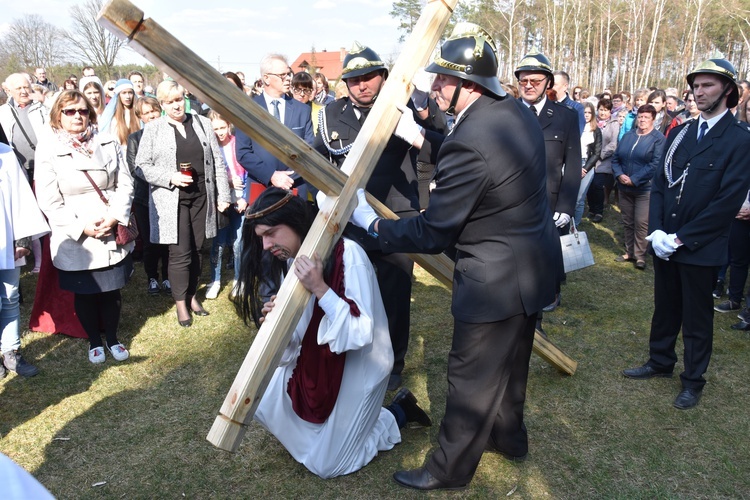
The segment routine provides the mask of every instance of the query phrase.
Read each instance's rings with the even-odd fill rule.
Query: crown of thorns
[[[268,207],[253,213],[249,211],[253,208],[249,208],[246,210],[245,217],[247,219],[258,219],[263,217],[279,209],[289,202],[292,198],[295,195],[290,191],[281,199],[272,205]]]

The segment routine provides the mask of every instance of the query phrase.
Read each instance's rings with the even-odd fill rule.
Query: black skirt
[[[59,270],[59,282],[60,288],[78,294],[93,294],[121,289],[127,284],[133,272],[133,263],[130,253],[123,260],[111,266],[103,268],[91,270],[69,271]]]

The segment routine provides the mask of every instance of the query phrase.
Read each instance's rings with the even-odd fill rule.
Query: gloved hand
[[[358,205],[353,212],[350,221],[355,225],[368,231],[372,223],[379,218],[374,210],[367,201],[364,189],[359,188],[357,192]]]
[[[563,227],[569,223],[571,219],[570,215],[563,213],[555,212],[553,216],[553,220],[555,221],[555,225],[558,229],[559,228]]]
[[[421,134],[422,128],[415,122],[412,110],[404,106],[398,106],[399,111],[402,113],[394,133],[398,137],[402,139],[411,145],[414,145],[417,139]]]
[[[651,242],[652,246],[656,255],[663,260],[669,260],[670,257],[678,247],[678,246],[675,242],[676,235],[667,235],[663,230],[656,230],[646,237],[647,241]]]

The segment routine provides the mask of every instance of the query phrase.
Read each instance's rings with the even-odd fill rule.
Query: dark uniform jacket
[[[563,267],[558,233],[551,218],[546,195],[544,140],[539,125],[531,112],[519,100],[483,95],[466,110],[444,142],[438,154],[435,181],[428,208],[421,216],[397,221],[380,220],[378,242],[384,252],[438,253],[455,244],[457,251],[453,288],[452,313],[457,320],[469,323],[482,323],[498,321],[523,313],[530,315],[539,311],[553,300],[556,280]]]
[[[551,212],[565,213],[572,216],[574,214],[581,177],[580,172],[582,154],[581,151],[578,119],[577,112],[558,103],[547,99],[545,105],[538,113],[538,120],[544,134],[547,170],[547,190]]]
[[[416,168],[416,159],[434,163],[437,152],[443,139],[442,135],[428,131],[422,148],[418,151],[403,140],[395,136],[391,136],[376,165],[366,187],[367,191],[401,217],[416,215],[420,209]],[[343,164],[347,154],[362,127],[355,113],[351,102],[347,96],[325,106],[320,113],[318,132],[315,138],[314,148],[340,168]],[[349,225],[347,234],[369,250],[377,248],[376,242],[362,231]]]
[[[649,233],[659,229],[668,234],[676,233],[682,244],[669,259],[679,263],[707,266],[718,266],[726,263],[730,225],[740,208],[750,187],[750,130],[747,124],[736,120],[731,113],[726,113],[706,134],[699,144],[697,140],[699,120],[694,120],[671,130],[665,147],[662,164],[653,178],[649,217]],[[685,169],[689,169],[679,202],[680,183],[669,189],[664,169],[671,145],[686,126],[687,132],[674,153],[672,161],[672,179],[677,180]]]

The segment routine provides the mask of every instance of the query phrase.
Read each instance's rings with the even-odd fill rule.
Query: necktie
[[[277,120],[281,121],[281,119],[279,109],[279,101],[275,99],[271,102],[274,107],[273,115]]]
[[[357,106],[357,110],[361,113],[360,114],[359,120],[360,124],[364,124],[365,121],[371,109],[372,108],[358,107]]]
[[[700,142],[703,138],[708,128],[708,124],[704,121],[701,125],[700,127],[697,141]]]

